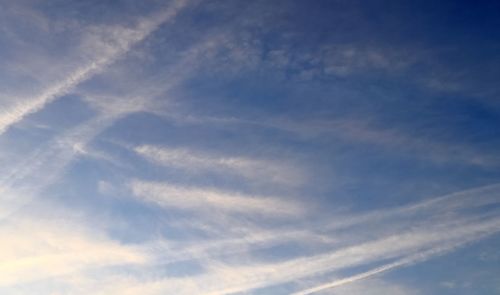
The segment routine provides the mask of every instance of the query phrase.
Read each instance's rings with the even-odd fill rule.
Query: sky
[[[282,294],[365,295],[500,294],[500,37],[500,1],[293,0],[208,0],[0,0],[0,294],[5,295],[105,295]]]

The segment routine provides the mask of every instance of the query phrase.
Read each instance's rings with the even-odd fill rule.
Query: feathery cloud
[[[139,181],[135,180],[130,185],[132,193],[144,201],[168,208],[188,209],[200,211],[210,210],[217,210],[244,214],[248,213],[253,214],[290,215],[294,215],[301,214],[303,210],[299,205],[294,202],[274,197],[269,197],[250,195],[234,192],[229,192],[211,188],[201,187],[187,187],[177,186],[165,183]]]
[[[139,23],[136,28],[131,29],[127,28],[120,28],[104,29],[98,41],[93,46],[100,49],[100,57],[87,63],[68,75],[66,79],[46,89],[41,93],[35,97],[27,99],[23,99],[12,107],[6,109],[0,113],[0,134],[5,132],[10,126],[18,122],[28,115],[42,109],[45,105],[66,94],[83,81],[87,80],[129,51],[131,47],[145,39],[149,35],[159,26],[175,17],[179,10],[189,2],[187,1],[175,1],[173,5],[166,10],[161,12],[154,16],[142,19]]]
[[[292,165],[277,161],[271,160],[264,160],[240,156],[232,156],[214,155],[209,153],[197,151],[185,148],[172,148],[148,145],[143,145],[135,148],[136,152],[152,162],[169,167],[184,169],[191,173],[210,172],[214,173],[230,174],[234,173],[250,180],[297,186],[305,182],[305,178],[304,173]]]

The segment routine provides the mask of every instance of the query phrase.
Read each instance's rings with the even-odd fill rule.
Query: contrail
[[[146,109],[145,106],[161,93],[169,90],[189,75],[195,68],[192,63],[200,58],[200,54],[205,52],[217,44],[216,42],[209,42],[205,41],[188,50],[186,56],[170,70],[168,83],[142,94],[138,93],[133,97],[134,105],[130,107],[113,109],[114,104],[103,108],[97,116],[82,124],[56,137],[48,143],[40,147],[11,169],[0,176],[0,201],[9,206],[0,207],[0,220],[30,201],[43,189],[57,180],[66,167],[79,153],[79,149],[87,145],[91,140],[117,120],[133,112]]]
[[[73,72],[64,80],[57,84],[50,87],[37,96],[27,101],[19,103],[11,108],[0,112],[0,134],[3,134],[9,127],[18,122],[28,115],[36,112],[44,108],[44,106],[62,96],[81,83],[87,80],[104,69],[124,54],[129,51],[131,47],[143,40],[159,27],[159,26],[175,17],[180,9],[187,5],[188,0],[178,0],[166,10],[150,18],[143,19],[135,29],[131,29],[123,28],[116,33],[119,38],[113,41],[115,46],[106,54],[102,57],[92,61]]]
[[[393,269],[418,262],[416,255],[412,255],[396,261],[392,263],[384,265],[366,272],[362,273],[356,275],[341,279],[328,283],[294,293],[291,295],[306,295],[329,289],[356,282],[379,274]],[[433,254],[429,253],[419,253],[419,255],[425,255],[429,256]]]
[[[418,252],[407,256],[388,264],[386,264],[368,271],[348,277],[340,279],[324,284],[293,293],[290,295],[306,295],[311,294],[328,289],[330,289],[349,284],[372,277],[377,275],[394,269],[419,263],[427,260],[435,256],[444,254],[464,245],[481,239],[498,232],[498,230],[490,232],[485,232],[477,236],[471,238],[445,245],[436,247],[423,251]],[[499,220],[495,220],[497,224]]]

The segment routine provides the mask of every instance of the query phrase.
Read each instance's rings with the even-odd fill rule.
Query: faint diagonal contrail
[[[422,251],[414,253],[399,259],[391,263],[386,264],[368,271],[320,285],[297,292],[290,294],[293,295],[308,295],[328,289],[330,289],[357,282],[377,275],[394,269],[419,263],[427,260],[433,257],[447,253],[457,248],[491,235],[499,231],[498,227],[500,219],[497,219],[492,222],[497,225],[497,230],[487,231],[473,237],[440,246],[438,246]]]
[[[125,28],[121,28],[113,34],[116,38],[113,42],[113,46],[102,56],[97,59],[91,61],[87,64],[82,66],[67,76],[67,78],[50,87],[35,97],[30,98],[0,112],[0,134],[4,133],[9,127],[18,122],[28,115],[36,112],[42,109],[49,103],[67,93],[72,89],[101,71],[131,49],[130,48],[147,37],[162,24],[172,19],[177,15],[178,11],[187,5],[188,0],[181,0],[177,1],[167,9],[154,16],[146,18],[140,21],[136,28],[132,29]]]

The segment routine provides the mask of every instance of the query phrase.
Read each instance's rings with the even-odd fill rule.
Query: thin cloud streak
[[[5,176],[0,179],[0,191],[2,195],[0,198],[5,205],[0,212],[0,217],[4,218],[27,203],[34,198],[38,197],[41,192],[50,185],[55,183],[75,156],[84,155],[85,152],[84,147],[97,135],[112,124],[116,119],[125,114],[115,114],[111,116],[104,115],[97,116],[82,124],[57,136],[44,146],[35,151],[21,163],[12,168]]]
[[[454,248],[496,233],[500,230],[500,219],[469,225],[457,229],[455,225],[440,229],[431,229],[425,228],[418,232],[392,236],[345,248],[329,253],[313,257],[302,258],[277,264],[249,267],[222,267],[223,272],[213,277],[220,277],[229,272],[239,273],[239,282],[235,277],[231,282],[227,282],[227,288],[210,291],[205,294],[225,294],[248,291],[253,289],[276,285],[330,272],[334,272],[370,263],[412,254],[422,250],[432,249],[437,246]],[[441,234],[447,232],[446,236]]]
[[[136,44],[143,40],[162,24],[174,18],[180,9],[187,5],[188,1],[176,1],[173,6],[157,15],[141,20],[137,28],[133,29],[122,28],[113,30],[110,35],[118,38],[111,41],[112,45],[103,50],[102,56],[77,70],[69,75],[67,79],[47,89],[39,95],[24,102],[22,102],[9,109],[7,109],[0,113],[0,134],[4,133],[9,127],[18,122],[28,115],[36,112],[40,110],[49,103],[66,94],[76,86],[90,78],[104,69],[109,65],[125,54]]]
[[[400,231],[419,223],[422,228],[428,227],[433,228],[437,223],[456,224],[451,222],[464,209],[471,209],[487,205],[498,203],[498,191],[499,185],[490,185],[447,195],[389,210],[377,211],[363,215],[346,215],[341,218],[321,220],[318,224],[303,224],[297,220],[290,220],[293,228],[265,229],[257,227],[249,227],[249,223],[241,224],[229,217],[218,222],[220,228],[214,228],[212,223],[221,218],[209,217],[210,221],[206,221],[196,229],[218,236],[229,234],[228,239],[202,241],[194,247],[183,243],[176,244],[166,243],[166,248],[159,246],[163,253],[171,253],[171,257],[165,257],[161,260],[170,262],[187,259],[194,259],[212,257],[223,254],[236,253],[263,248],[282,243],[305,240],[317,244],[333,246],[337,244],[349,242],[349,237],[361,236],[366,225],[378,225],[382,228],[381,234],[386,235],[388,230],[395,232]],[[339,236],[339,231],[349,230],[353,234]],[[236,228],[234,232],[222,225],[227,222],[233,225],[230,229]],[[476,219],[464,219],[463,224]],[[431,217],[435,218],[428,222],[424,219]],[[187,227],[191,224],[181,224],[180,227]],[[439,218],[443,213],[446,218]]]
[[[402,267],[408,266],[422,262],[423,262],[436,256],[443,255],[459,247],[461,247],[471,242],[487,237],[493,233],[486,233],[483,235],[479,235],[473,239],[461,241],[453,244],[436,247],[425,251],[419,252],[397,260],[394,262],[375,268],[371,270],[348,277],[336,280],[332,282],[320,285],[297,292],[292,293],[291,295],[307,295],[349,284],[352,284],[365,279]]]
[[[305,174],[292,165],[288,165],[271,160],[262,160],[248,157],[238,156],[215,155],[204,152],[196,151],[186,148],[172,148],[148,145],[143,145],[135,148],[134,151],[147,159],[151,162],[165,166],[186,170],[191,173],[211,172],[214,173],[227,173],[230,171],[244,178],[251,180],[296,186],[304,183]]]
[[[47,21],[38,51],[30,49],[37,25],[22,26],[23,18],[6,12],[5,28],[12,29],[13,38],[0,39],[7,49],[1,56],[9,60],[11,47],[16,59],[5,64],[19,72],[3,71],[11,90],[3,95],[4,109],[0,113],[0,142],[4,147],[0,159],[0,223],[0,293],[16,295],[40,294],[165,295],[260,293],[310,294],[344,286],[357,287],[366,279],[429,260],[500,233],[500,183],[445,195],[441,194],[498,180],[493,171],[500,159],[490,150],[497,142],[487,139],[495,130],[480,130],[498,122],[478,111],[466,116],[470,105],[455,100],[457,110],[426,102],[435,97],[422,97],[423,102],[410,102],[416,94],[406,87],[425,56],[413,57],[395,42],[389,46],[375,34],[372,45],[364,44],[366,28],[353,29],[352,41],[343,45],[342,28],[367,21],[351,13],[338,19],[338,26],[321,21],[303,25],[303,10],[319,16],[333,4],[309,6],[298,2],[285,5],[209,3],[192,0],[171,0],[165,6],[155,1],[125,2],[54,5],[29,1],[23,3]],[[466,128],[471,136],[456,138],[460,127],[480,117],[485,117]],[[325,39],[311,30],[332,28],[334,34]],[[139,13],[158,6],[167,9],[150,14]],[[415,110],[400,112],[399,106],[416,106]],[[22,47],[5,43],[26,40]],[[52,61],[51,72],[39,76]],[[480,253],[485,242],[470,250]],[[445,170],[466,165],[469,169]],[[376,292],[380,289],[367,289],[362,294]],[[55,102],[71,93],[71,99]],[[291,23],[281,17],[294,16]],[[103,15],[94,12],[109,8]]]
[[[83,99],[100,112],[96,116],[70,130],[64,132],[33,152],[21,162],[8,169],[0,179],[0,190],[2,194],[0,198],[6,205],[0,211],[0,218],[5,217],[37,197],[41,191],[56,181],[76,156],[87,156],[86,146],[105,129],[111,126],[118,120],[131,113],[142,111],[154,111],[154,103],[157,96],[169,90],[188,76],[196,67],[195,63],[199,58],[201,53],[215,45],[214,40],[208,40],[192,47],[181,60],[170,69],[171,74],[177,74],[174,78],[160,87],[151,87],[133,97],[93,97],[91,93]]]
[[[194,210],[198,211],[215,210],[229,212],[238,212],[242,214],[260,214],[293,215],[301,215],[303,211],[298,204],[273,197],[251,195],[234,192],[229,192],[211,188],[193,187],[185,187],[172,185],[165,183],[138,181],[133,181],[130,185],[133,194],[138,197],[143,201],[155,204],[161,207]]]
[[[351,267],[365,265],[370,263],[381,262],[387,259],[398,259],[393,263],[389,264],[352,278],[358,280],[411,263],[416,263],[433,257],[496,233],[500,228],[500,219],[481,215],[474,218],[453,220],[436,225],[429,225],[411,226],[412,230],[387,234],[375,240],[371,240],[345,247],[320,255],[299,258],[276,263],[252,263],[241,261],[234,263],[226,263],[218,261],[217,255],[227,253],[232,248],[241,248],[238,242],[230,248],[224,247],[214,253],[212,247],[186,250],[184,258],[192,260],[202,264],[206,272],[202,274],[180,278],[169,277],[158,280],[148,279],[149,274],[142,280],[128,282],[118,274],[111,275],[109,279],[116,283],[111,290],[121,290],[119,282],[131,290],[145,290],[146,294],[173,294],[175,289],[175,294],[228,294],[234,292],[248,292],[253,289],[266,287],[324,274],[330,272],[334,273]],[[139,246],[142,257],[149,257],[146,262],[137,263],[131,260],[131,266],[140,270],[150,269],[157,264],[168,262],[165,258],[176,253],[164,250],[161,245],[150,245],[144,244]],[[237,255],[244,257],[256,246],[267,240],[266,235],[255,239],[253,245]],[[75,275],[86,277],[85,272],[80,272],[75,269]],[[276,236],[268,235],[271,239],[279,237],[280,232],[276,230]],[[102,289],[98,282],[93,288]],[[348,284],[350,280],[344,280],[342,284]],[[435,206],[443,206],[438,201]],[[99,263],[92,266],[100,268]],[[61,269],[65,273],[70,270]],[[428,210],[431,215],[434,210]],[[358,235],[355,230],[352,235]]]
[[[196,277],[181,279],[166,278],[156,283],[177,290],[178,294],[204,293],[209,294],[227,294],[235,292],[243,292],[327,273],[383,261],[387,259],[403,259],[407,257],[430,258],[434,256],[489,236],[498,232],[500,228],[500,220],[493,215],[479,215],[473,214],[468,218],[452,216],[437,223],[428,223],[424,221],[438,213],[437,207],[446,207],[447,203],[455,208],[454,200],[460,193],[442,197],[438,202],[425,201],[414,205],[409,205],[407,209],[421,208],[428,212],[420,217],[423,221],[416,220],[403,229],[389,232],[384,234],[375,240],[370,240],[340,248],[336,250],[315,256],[298,258],[277,263],[265,264],[257,263],[229,264],[218,262],[217,253],[211,253],[210,247],[198,249],[201,253],[186,253],[194,255],[195,261],[204,262],[207,273]],[[482,204],[481,195],[476,193],[482,190],[463,192]],[[386,267],[377,268],[377,271],[388,270],[395,268],[401,264],[397,263]],[[361,222],[366,225],[371,224],[370,220]],[[390,227],[390,219],[383,227]],[[231,279],[222,280],[231,273]],[[490,194],[486,193],[484,198],[489,199]],[[352,235],[356,236],[358,232],[353,230]],[[230,252],[230,246],[223,249]],[[411,262],[416,263],[420,261],[416,259]],[[359,280],[365,276],[360,274]],[[278,230],[275,235],[280,236]],[[203,251],[210,252],[203,255]],[[484,190],[488,193],[487,186]],[[162,260],[160,255],[158,261]]]
[[[500,184],[493,184],[470,189],[436,197],[431,197],[426,200],[391,209],[375,210],[362,214],[351,214],[344,216],[340,216],[330,221],[324,227],[325,231],[337,230],[349,228],[365,224],[370,224],[380,222],[386,222],[391,219],[400,218],[408,219],[410,217],[426,216],[430,215],[435,216],[457,214],[464,210],[470,210],[474,208],[479,208],[483,206],[495,204],[499,203],[498,196],[500,188]]]
[[[135,99],[129,100],[127,106],[116,107],[117,103],[113,99],[110,103],[101,104],[99,109],[102,110],[97,116],[71,130],[67,131],[36,151],[22,163],[18,165],[6,176],[1,181],[5,206],[0,214],[3,219],[39,196],[41,191],[49,185],[55,182],[75,156],[86,156],[86,145],[101,132],[119,119],[131,113],[142,110],[148,110],[149,104],[156,97],[146,94]],[[4,263],[0,266],[5,274],[4,279],[0,280],[0,284],[6,285],[56,277],[73,273],[83,277],[86,269],[98,269],[112,265],[137,264],[144,263],[144,259],[155,256],[146,245],[142,249],[134,249],[134,255],[141,255],[142,260],[132,259],[124,255],[129,247],[123,247],[117,244],[108,250],[96,243],[95,247],[101,247],[100,252],[88,252],[82,251],[78,256],[81,260],[76,259],[73,252],[64,253],[63,248],[55,254],[39,254],[44,257],[35,256],[31,257],[12,257],[4,259]],[[186,60],[193,62],[207,44],[203,44],[189,51],[185,60],[181,60],[180,65],[174,66],[174,70],[182,66],[184,75],[179,75],[163,87],[162,91],[167,90],[180,81],[181,77],[185,77],[190,71],[186,66]],[[93,251],[93,239],[88,239],[85,249]],[[61,237],[71,237],[73,236],[61,232]],[[27,241],[28,245],[39,242],[35,238],[34,242]],[[45,271],[48,265],[50,263],[50,271]],[[5,245],[7,251],[10,245]]]

